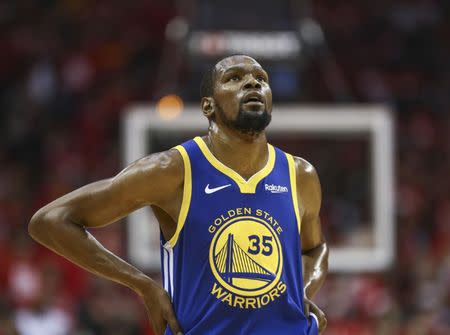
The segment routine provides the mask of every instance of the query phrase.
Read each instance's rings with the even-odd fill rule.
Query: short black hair
[[[242,54],[233,54],[222,58],[215,62],[213,66],[208,69],[204,74],[202,78],[200,88],[200,92],[201,98],[205,97],[209,97],[213,96],[214,92],[214,86],[216,71],[216,66],[225,59],[237,56],[241,56],[250,57],[250,56]]]

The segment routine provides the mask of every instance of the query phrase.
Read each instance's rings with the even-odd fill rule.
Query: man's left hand
[[[319,330],[319,334],[322,334],[325,329],[327,325],[327,320],[323,311],[318,308],[312,301],[305,297],[304,299],[305,309],[306,316],[309,318],[310,313],[312,313],[317,317],[318,321]]]

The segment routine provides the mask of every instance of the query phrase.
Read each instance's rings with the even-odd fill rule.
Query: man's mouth
[[[264,99],[262,95],[256,92],[252,93],[250,93],[243,97],[243,104],[251,104],[260,105],[264,104]]]

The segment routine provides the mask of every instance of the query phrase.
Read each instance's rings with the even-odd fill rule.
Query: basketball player
[[[267,74],[253,58],[241,54],[222,59],[203,78],[201,108],[209,123],[208,135],[194,139],[167,151],[150,155],[133,163],[113,178],[92,183],[61,197],[39,210],[31,219],[29,230],[32,237],[52,250],[91,272],[129,287],[143,299],[156,334],[320,334],[326,326],[324,314],[310,301],[320,287],[326,274],[328,251],[322,235],[319,217],[321,194],[318,177],[312,165],[300,158],[294,157],[268,144],[264,130],[271,120],[272,96]],[[140,271],[104,248],[86,229],[105,226],[146,205],[152,206],[161,228],[163,288]]]

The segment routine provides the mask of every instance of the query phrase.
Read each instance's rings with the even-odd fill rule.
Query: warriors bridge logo
[[[276,220],[268,213],[259,209],[245,208],[239,208],[229,211],[215,220],[214,224],[210,226],[209,231],[214,234],[210,248],[209,259],[212,272],[216,280],[210,293],[223,302],[233,307],[257,309],[267,305],[279,297],[286,291],[286,285],[280,280],[283,264],[283,258],[279,235],[283,230]]]

